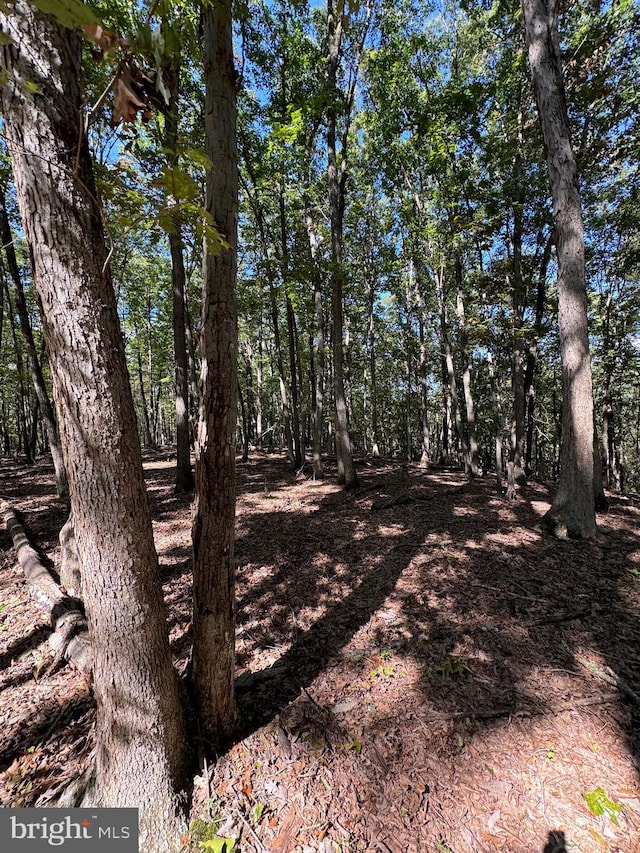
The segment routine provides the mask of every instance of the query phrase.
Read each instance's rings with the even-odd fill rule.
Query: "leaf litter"
[[[613,497],[594,543],[558,542],[540,531],[540,520],[553,494],[547,485],[535,483],[519,490],[516,502],[499,500],[489,479],[466,480],[454,470],[422,469],[379,459],[360,462],[361,489],[345,494],[329,476],[325,481],[297,478],[280,456],[257,454],[238,466],[237,585],[238,733],[227,751],[197,777],[192,818],[216,822],[212,848],[231,838],[237,851],[288,851],[332,853],[352,851],[452,851],[456,853],[562,851],[637,853],[640,848],[640,704],[640,510],[637,499]],[[94,708],[88,681],[68,667],[47,676],[48,634],[19,574],[8,536],[3,530],[0,575],[3,608],[0,612],[0,805],[52,805],[89,766],[93,744]],[[173,495],[173,459],[161,452],[146,455],[146,471],[170,620],[172,648],[178,668],[186,666],[189,641],[189,499]],[[56,565],[59,561],[57,534],[66,517],[56,497],[49,465],[24,468],[3,460],[0,490],[23,514],[32,540]],[[184,849],[205,849],[186,836]]]

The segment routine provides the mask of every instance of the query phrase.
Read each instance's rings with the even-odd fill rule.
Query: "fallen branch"
[[[57,654],[49,670],[54,670],[62,660],[67,660],[82,672],[89,672],[92,667],[91,651],[86,620],[79,601],[63,593],[31,544],[14,508],[5,502],[1,502],[0,508],[8,531],[11,537],[32,598],[38,607],[47,614],[54,632],[49,639],[50,644]]]

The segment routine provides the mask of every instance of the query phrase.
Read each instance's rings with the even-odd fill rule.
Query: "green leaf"
[[[7,34],[3,32],[0,32],[0,46],[8,45],[13,43],[13,39]]]
[[[191,201],[197,198],[201,192],[199,184],[186,172],[178,168],[171,168],[168,166],[164,166],[161,171],[161,183],[167,192],[177,200],[186,200]]]
[[[622,810],[622,803],[611,801],[603,788],[599,787],[590,792],[582,793],[590,810],[594,815],[599,816],[606,814],[615,825],[619,825],[617,816]]]
[[[79,27],[84,24],[100,23],[96,12],[87,5],[79,0],[32,0],[33,5],[41,11],[54,17],[58,22],[67,27],[72,28]]]
[[[220,836],[216,836],[213,838],[203,842],[199,842],[200,847],[213,853],[233,853],[236,849],[236,839]]]

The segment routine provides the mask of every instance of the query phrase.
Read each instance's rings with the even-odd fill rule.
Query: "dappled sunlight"
[[[586,853],[600,850],[595,834],[626,853],[640,833],[640,798],[631,700],[621,684],[640,694],[640,661],[638,509],[617,503],[601,520],[598,544],[557,543],[539,530],[537,506],[548,506],[545,489],[533,485],[515,502],[496,499],[494,482],[390,466],[361,473],[362,490],[348,494],[327,483],[298,482],[281,460],[262,457],[239,468],[237,535],[237,691],[240,713],[236,744],[218,760],[209,782],[196,795],[196,808],[212,796],[227,813],[264,804],[278,823],[272,830],[264,821],[257,829],[267,850],[286,821],[294,828],[301,848],[318,849],[311,825],[323,826],[335,845],[381,838],[390,850],[394,838],[403,840],[400,849],[431,850],[437,838],[461,853],[495,850],[542,853],[551,832],[560,832]],[[155,539],[161,563],[174,662],[182,674],[190,658],[190,499],[174,495],[172,466],[149,468]],[[588,810],[584,795],[600,788],[622,808],[618,826]],[[27,706],[14,716],[18,726],[40,725]],[[35,503],[31,515],[37,525],[42,519]],[[29,672],[15,686],[32,684]]]

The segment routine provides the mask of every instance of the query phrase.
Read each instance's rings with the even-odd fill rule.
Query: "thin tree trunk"
[[[534,334],[528,346],[524,383],[524,389],[526,401],[526,415],[527,431],[525,469],[525,475],[530,476],[532,472],[532,455],[535,421],[534,417],[535,403],[535,390],[534,379],[538,358],[538,343],[543,334],[543,323],[546,298],[546,277],[551,254],[552,237],[548,238],[543,251],[538,277],[535,320],[534,325]]]
[[[313,390],[314,396],[312,454],[314,479],[320,479],[324,477],[324,468],[322,458],[322,440],[325,370],[325,344],[324,313],[322,295],[322,283],[318,268],[318,237],[309,208],[305,206],[305,220],[307,231],[310,257],[313,271],[314,303],[316,330],[316,349],[315,380]]]
[[[524,470],[526,396],[525,392],[524,315],[525,290],[522,271],[522,255],[524,196],[522,155],[523,135],[522,125],[523,119],[521,109],[518,114],[518,146],[513,169],[513,176],[515,197],[512,201],[513,227],[511,238],[512,248],[512,371],[513,413],[511,457],[514,467],[514,478],[516,482],[524,482],[526,478]]]
[[[13,242],[13,238],[7,213],[4,187],[0,187],[0,235],[5,251],[8,269],[13,281],[17,307],[30,375],[44,422],[49,446],[54,467],[57,493],[60,498],[67,499],[69,495],[67,478],[54,411],[48,394],[40,361],[37,353],[17,259]]]
[[[460,328],[460,348],[463,367],[463,388],[465,404],[468,439],[467,453],[465,459],[466,474],[472,478],[479,474],[478,451],[475,423],[475,410],[471,382],[471,360],[468,348],[468,339],[462,283],[462,265],[460,260],[457,256],[455,262],[457,292],[456,297],[456,307]]]
[[[582,211],[575,158],[572,148],[559,49],[555,14],[545,0],[522,0],[532,80],[545,146],[553,203],[558,263],[558,315],[563,383],[562,469],[556,496],[545,522],[559,536],[593,538],[596,533],[594,490],[593,393],[587,322],[587,305]]]
[[[193,599],[193,650],[190,677],[206,752],[216,753],[231,733],[235,715],[235,581],[234,538],[235,504],[235,439],[237,416],[237,328],[236,291],[238,188],[236,135],[236,75],[233,62],[231,0],[220,0],[202,7],[205,86],[205,129],[207,154],[214,167],[207,175],[206,209],[229,246],[214,257],[205,250],[201,334],[202,376],[201,405],[196,448],[196,485],[193,515],[194,584]]]
[[[175,490],[178,494],[192,492],[194,483],[191,461],[189,414],[189,380],[185,316],[186,312],[185,301],[186,280],[184,260],[184,248],[180,224],[177,220],[169,234],[172,277],[172,313],[175,371],[176,452],[176,469]],[[167,161],[170,169],[176,169],[180,163],[177,150],[178,136],[180,59],[175,55],[165,77],[169,79],[170,100],[165,113],[165,123],[164,146],[167,152]],[[175,198],[170,198],[170,204],[175,202]]]
[[[178,852],[186,823],[184,816],[188,763],[184,716],[170,650],[163,597],[123,343],[94,186],[91,159],[86,139],[79,131],[82,100],[79,84],[81,48],[80,35],[18,0],[11,15],[0,11],[0,24],[14,42],[1,50],[7,78],[2,91],[4,126],[26,238],[33,261],[34,285],[42,306],[43,328],[51,363],[54,394],[69,483],[86,606],[94,654],[94,689],[97,705],[96,736],[96,775],[85,803],[94,806],[140,806],[141,850],[150,853]],[[37,81],[37,87],[26,87],[22,81]]]
[[[487,356],[493,408],[494,435],[495,447],[496,487],[498,496],[502,496],[504,492],[503,485],[502,438],[502,427],[500,411],[500,402],[494,366],[492,353],[487,350]]]
[[[16,366],[18,398],[16,408],[16,414],[18,438],[17,453],[22,450],[25,456],[26,465],[33,465],[35,461],[31,453],[31,447],[27,419],[27,393],[24,380],[24,367],[21,344],[18,338],[14,320],[14,312],[8,283],[5,277],[4,287],[9,316]]]
[[[435,277],[437,298],[439,310],[441,341],[446,400],[448,405],[445,411],[445,422],[450,427],[452,415],[465,462],[465,466],[468,459],[468,447],[463,433],[452,352],[449,336],[444,284],[444,270],[441,270],[439,275]]]
[[[431,454],[428,419],[427,359],[425,333],[425,324],[424,307],[421,307],[419,317],[420,364],[420,408],[421,430],[421,447],[420,468],[428,468],[431,460]]]

